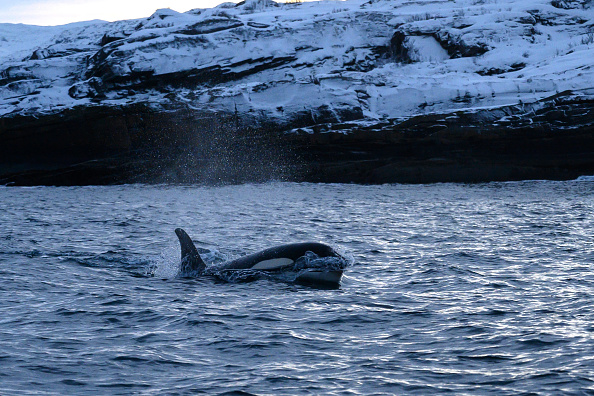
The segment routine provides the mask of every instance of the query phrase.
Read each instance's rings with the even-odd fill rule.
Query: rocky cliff
[[[213,9],[197,9],[182,14],[166,8],[145,19],[110,23],[93,22],[55,27],[0,25],[0,184],[95,184],[141,182],[228,182],[263,181],[272,179],[364,183],[509,180],[532,178],[566,179],[594,173],[594,4],[590,1],[565,2],[538,0],[491,2],[482,0],[416,1],[358,0],[283,4],[262,0],[250,0],[240,3],[225,3]]]

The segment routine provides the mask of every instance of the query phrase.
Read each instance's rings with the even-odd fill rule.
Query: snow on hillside
[[[521,0],[430,0],[424,1],[354,0],[278,4],[270,0],[248,0],[239,4],[225,3],[211,9],[196,9],[183,14],[165,8],[144,19],[108,23],[98,22],[52,27],[0,24],[0,115],[50,113],[74,106],[121,105],[148,103],[155,107],[184,106],[201,111],[250,114],[289,125],[296,116],[310,112],[314,123],[317,116],[338,122],[344,119],[379,120],[437,112],[531,102],[564,91],[594,88],[594,1]]]

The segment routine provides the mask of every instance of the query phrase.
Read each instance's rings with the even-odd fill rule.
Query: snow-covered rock
[[[183,110],[202,118],[215,117],[232,119],[235,124],[284,132],[289,135],[337,132],[343,135],[370,125],[394,125],[405,120],[535,103],[560,93],[579,92],[582,98],[594,85],[594,3],[590,0],[563,1],[539,0],[360,0],[277,3],[271,0],[247,0],[240,3],[224,3],[212,9],[195,9],[185,13],[163,8],[147,18],[109,23],[100,21],[53,27],[0,24],[0,121],[23,119],[53,117],[72,110],[144,108],[156,113]]]
[[[287,125],[295,115],[326,108],[339,122],[343,116],[383,119],[463,109],[534,101],[562,91],[587,88],[594,86],[594,8],[591,1],[505,0],[496,2],[481,0],[445,0],[423,1],[353,0],[284,4],[266,0],[249,0],[238,4],[225,3],[215,8],[182,13],[162,8],[146,19],[108,23],[100,22],[51,27],[0,24],[0,115],[54,112],[58,109],[82,105],[118,105],[141,102],[157,106],[183,104],[202,111],[252,113]],[[98,85],[105,89],[98,96],[95,89],[80,89]]]

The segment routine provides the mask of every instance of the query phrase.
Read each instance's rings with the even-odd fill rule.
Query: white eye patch
[[[258,263],[251,267],[251,269],[270,270],[275,269],[279,269],[290,265],[294,263],[293,259],[285,258],[274,258],[276,259],[265,260]]]

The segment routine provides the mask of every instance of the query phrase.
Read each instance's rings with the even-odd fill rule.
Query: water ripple
[[[213,187],[187,186],[142,186],[0,189],[0,394],[32,394],[40,389],[49,394],[182,394],[197,393],[235,395],[350,394],[590,394],[594,392],[594,269],[594,182],[523,182],[519,183],[360,186],[280,183]],[[217,263],[276,244],[308,240],[327,242],[351,258],[339,290],[318,290],[262,276],[231,283],[212,278],[176,279],[179,252],[173,229],[180,226],[190,231],[209,263]]]

